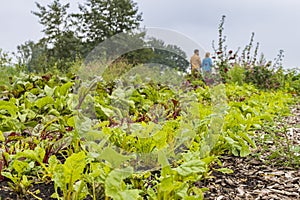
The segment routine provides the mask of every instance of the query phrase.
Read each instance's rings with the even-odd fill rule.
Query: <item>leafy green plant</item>
[[[141,191],[137,189],[133,189],[127,188],[127,186],[123,180],[129,177],[133,174],[133,168],[129,167],[128,168],[122,169],[121,170],[117,169],[111,171],[106,178],[105,181],[104,186],[105,184],[105,190],[106,198],[107,200],[109,196],[113,199],[119,200],[126,199],[140,199],[140,195],[139,194]]]
[[[236,64],[228,71],[228,76],[226,82],[229,83],[235,83],[239,85],[243,85],[245,80],[245,69],[242,67]]]
[[[148,188],[147,192],[152,199],[157,200],[161,200],[169,198],[176,199],[203,199],[203,194],[206,188],[200,188],[193,186],[195,182],[201,180],[209,174],[209,170],[208,166],[211,164],[214,159],[213,157],[208,157],[201,160],[199,156],[199,153],[195,152],[196,153],[188,153],[183,156],[183,160],[182,164],[175,168],[171,168],[167,166],[161,169],[161,175],[158,179],[159,182],[154,188],[150,187]]]
[[[66,160],[63,165],[54,155],[49,158],[49,169],[53,175],[54,186],[55,188],[55,193],[51,196],[52,198],[68,200],[75,199],[73,200],[83,199],[87,196],[88,192],[87,191],[86,184],[82,178],[84,174],[84,170],[87,164],[85,152],[78,152],[80,153],[75,153],[70,156]],[[63,196],[61,199],[58,189],[62,191]]]
[[[9,185],[12,189],[14,191],[21,197],[27,194],[27,193],[29,189],[32,185],[33,180],[28,180],[28,178],[26,174],[27,173],[34,167],[34,163],[29,163],[18,160],[15,160],[11,166],[11,171],[2,171],[1,174],[5,177],[12,181],[12,183],[10,182],[8,183]]]
[[[257,156],[262,159],[268,164],[275,166],[285,166],[298,168],[300,167],[299,150],[299,146],[294,145],[289,135],[289,128],[285,125],[279,128],[276,124],[278,122],[272,122],[267,124],[263,128],[263,132],[261,136],[257,140],[261,146],[261,151],[256,153],[256,157]],[[270,152],[270,145],[274,146]]]

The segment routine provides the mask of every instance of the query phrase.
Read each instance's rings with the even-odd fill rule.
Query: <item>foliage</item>
[[[239,85],[243,85],[243,84],[245,81],[246,76],[245,73],[246,72],[244,68],[236,64],[228,71],[228,74],[226,82],[231,83],[237,83]]]
[[[218,43],[218,47],[215,47],[214,41],[213,40],[212,45],[215,55],[213,58],[215,59],[215,66],[223,80],[224,83],[227,77],[227,71],[229,70],[231,62],[237,58],[237,54],[239,50],[239,49],[235,52],[234,52],[231,50],[228,51],[227,49],[227,45],[225,45],[226,39],[226,37],[223,32],[224,30],[224,25],[226,16],[224,15],[223,15],[220,22],[218,29],[219,34]]]
[[[290,72],[285,75],[286,80],[285,83],[285,89],[289,92],[293,92],[291,93],[298,94],[299,96],[300,90],[300,75],[298,70],[298,74],[296,74],[297,71],[295,70]]]
[[[23,44],[18,46],[18,51],[16,57],[18,61],[18,65],[24,67],[23,71],[48,73],[49,72],[55,73],[58,71],[65,73],[69,71],[77,63],[88,56],[88,61],[99,59],[105,62],[113,58],[113,65],[118,62],[125,62],[134,65],[145,63],[157,63],[181,70],[186,71],[188,64],[185,53],[176,45],[165,45],[163,42],[153,38],[147,42],[145,38],[145,32],[135,33],[134,30],[137,30],[142,19],[142,15],[138,11],[137,4],[130,0],[114,1],[87,0],[85,4],[79,5],[79,13],[69,13],[70,3],[63,4],[60,0],[55,0],[45,7],[36,1],[37,11],[31,12],[39,18],[39,22],[43,27],[42,32],[46,35],[37,42],[28,41]],[[103,43],[106,40],[110,41],[110,45],[106,45],[104,49],[97,50]],[[103,57],[90,58],[96,55],[95,51],[106,56]],[[137,49],[130,49],[130,47],[137,47]],[[155,48],[149,48],[149,46],[153,47],[154,44]]]
[[[161,40],[153,38],[146,40],[145,36],[147,32],[143,32],[139,33],[130,33],[117,35],[112,37],[108,40],[109,44],[101,48],[102,44],[97,47],[94,51],[102,55],[104,51],[107,56],[103,60],[109,60],[113,58],[115,60],[109,66],[106,70],[114,70],[115,67],[119,68],[119,71],[127,72],[130,68],[127,67],[131,64],[133,68],[134,67],[144,64],[149,68],[160,66],[162,70],[166,68],[170,68],[174,70],[181,71],[185,72],[188,68],[188,63],[186,54],[178,46],[174,45],[166,44]],[[96,55],[94,59],[100,60],[104,58],[97,58]],[[122,76],[122,73],[118,74]],[[110,73],[104,72],[106,74]]]
[[[160,64],[163,65],[176,69],[180,71],[187,71],[189,64],[188,60],[187,62],[187,57],[184,51],[181,50],[178,46],[169,44],[167,45],[161,40],[159,40],[155,38],[151,38],[147,43],[148,44],[155,49],[153,51],[154,55],[148,61],[148,63]]]
[[[252,68],[246,71],[245,75],[246,75],[245,81],[249,83],[252,83],[256,85],[260,88],[265,88],[269,89],[273,88],[275,89],[281,87],[279,78],[280,79],[282,76],[281,71],[276,71],[269,66],[268,65],[264,66],[255,66]]]
[[[264,133],[257,139],[258,143],[262,146],[261,150],[254,155],[262,159],[268,164],[272,166],[283,166],[299,168],[300,164],[299,154],[300,150],[298,145],[294,145],[291,139],[289,134],[293,129],[288,127],[285,125],[278,127],[277,122],[271,122],[266,124],[263,128]],[[275,147],[271,152],[270,150],[270,145],[274,145]]]
[[[39,10],[39,12],[31,12],[39,18],[39,23],[44,26],[44,29],[41,31],[44,32],[46,37],[43,39],[46,40],[49,45],[55,45],[56,42],[57,44],[57,38],[63,34],[68,28],[69,24],[67,24],[67,20],[68,16],[67,14],[67,10],[70,6],[70,3],[63,5],[58,1],[60,0],[54,0],[51,4],[47,6],[49,8],[48,9],[40,4],[40,3],[36,2],[36,5]]]
[[[89,196],[94,199],[168,199],[203,199],[206,188],[198,187],[197,183],[211,176],[213,169],[228,174],[230,170],[222,168],[218,158],[224,154],[232,154],[236,156],[248,156],[256,146],[254,139],[257,131],[263,129],[263,125],[280,115],[286,115],[289,111],[287,106],[292,102],[290,91],[264,91],[245,83],[220,85],[208,87],[197,83],[172,85],[166,82],[158,84],[154,81],[145,81],[132,74],[121,80],[117,78],[113,84],[102,79],[84,83],[72,76],[68,78],[50,74],[40,76],[24,74],[12,78],[1,91],[0,110],[0,138],[1,154],[0,161],[1,177],[12,180],[10,187],[21,196],[38,195],[31,191],[31,185],[38,181],[54,183],[56,192],[51,196],[58,199],[83,199]],[[290,75],[289,80],[297,81],[300,77]],[[212,168],[214,163],[219,163],[219,167]],[[290,151],[295,150],[290,146]]]
[[[6,91],[9,87],[10,89],[10,82],[12,82],[12,78],[14,75],[18,75],[19,71],[16,68],[9,66],[1,68],[0,69],[0,91]],[[1,100],[1,95],[0,98]]]
[[[49,167],[53,174],[53,179],[55,186],[55,194],[52,195],[53,198],[61,199],[58,191],[59,187],[63,194],[63,199],[68,200],[74,199],[75,200],[80,199],[84,199],[87,194],[87,189],[85,184],[82,180],[84,172],[86,165],[86,156],[84,152],[80,152],[73,154],[65,160],[64,164],[61,164],[59,160],[55,156],[51,156],[49,160]]]
[[[219,32],[218,47],[216,47],[213,40],[213,47],[215,55],[213,56],[216,67],[216,69],[222,78],[222,81],[230,83],[232,82],[236,82],[241,85],[245,82],[251,84],[253,84],[262,89],[279,89],[290,88],[285,86],[291,82],[289,74],[296,74],[295,68],[292,72],[289,72],[283,68],[282,63],[284,56],[284,50],[279,50],[278,56],[274,59],[274,63],[266,60],[263,54],[258,58],[259,43],[257,43],[254,49],[254,33],[252,33],[250,39],[249,43],[244,48],[240,56],[238,53],[240,49],[239,47],[236,51],[231,50],[227,50],[228,48],[226,44],[226,36],[224,36],[224,30],[225,16],[222,16],[219,26]]]
[[[51,197],[58,199],[151,199],[155,200],[172,199],[204,199],[206,188],[201,188],[198,183],[211,177],[214,170],[224,173],[232,173],[231,169],[223,168],[220,159],[224,154],[245,157],[257,150],[257,140],[265,149],[270,141],[276,143],[277,149],[268,156],[271,161],[278,160],[277,164],[292,166],[299,166],[299,148],[289,141],[287,126],[280,130],[274,129],[274,119],[289,114],[288,106],[294,102],[293,98],[299,99],[300,77],[296,70],[286,72],[280,66],[284,54],[281,50],[273,66],[257,58],[259,43],[252,54],[254,33],[239,58],[237,52],[228,51],[224,43],[227,39],[223,35],[224,15],[219,26],[219,48],[214,48],[217,57],[216,64],[224,84],[205,82],[207,77],[201,80],[186,76],[174,69],[186,70],[186,56],[177,46],[167,45],[160,41],[152,38],[147,45],[144,39],[145,33],[138,34],[130,33],[123,37],[119,35],[105,50],[99,47],[98,52],[107,53],[106,58],[96,53],[91,56],[91,61],[96,60],[101,65],[113,55],[111,52],[128,52],[120,55],[101,72],[102,76],[90,81],[90,77],[81,78],[69,72],[66,77],[59,76],[55,69],[63,71],[77,67],[77,51],[80,56],[100,42],[117,33],[128,32],[132,27],[137,27],[141,19],[137,11],[136,4],[131,1],[104,1],[90,0],[84,5],[80,6],[81,14],[71,15],[82,21],[83,25],[79,36],[72,31],[79,23],[72,24],[67,10],[70,4],[63,5],[56,0],[46,8],[37,3],[40,12],[35,12],[44,26],[45,38],[36,43],[28,42],[18,47],[19,68],[6,66],[9,61],[6,54],[0,53],[1,62],[0,117],[0,180],[10,180],[9,185],[21,198],[26,198],[30,195],[38,199],[38,194],[32,191],[32,184],[39,182],[50,182],[54,184],[55,193]],[[27,71],[49,71],[50,66],[53,72],[41,75],[19,73],[24,64],[28,67]],[[126,51],[126,40],[130,41],[129,46],[150,46],[155,48],[138,49],[134,51]],[[94,62],[84,69],[95,75],[93,66],[98,63]],[[139,63],[160,63],[147,68]],[[280,131],[282,136],[275,135],[273,131]],[[166,69],[162,65],[172,66]],[[261,135],[261,131],[267,132]]]
[[[47,65],[48,58],[47,51],[47,47],[45,43],[41,41],[37,43],[35,43],[32,41],[28,41],[23,44],[18,46],[18,50],[17,54],[18,64],[26,66],[26,70],[24,71],[33,72],[43,72],[45,73],[50,70],[48,64]]]
[[[36,1],[37,11],[31,12],[39,18],[39,22],[43,27],[42,32],[46,35],[36,43],[30,41],[26,42],[18,47],[18,53],[17,58],[20,66],[26,66],[29,71],[41,72],[45,73],[53,70],[53,66],[61,72],[67,72],[77,62],[93,50],[99,43],[112,36],[119,33],[124,33],[129,31],[138,27],[141,20],[141,14],[139,14],[135,3],[131,1],[102,1],[94,0],[88,1],[83,5],[79,5],[80,13],[69,13],[70,3],[64,4],[59,0],[55,0],[45,7]]]
[[[43,31],[45,35],[37,44],[28,43],[22,46],[20,46],[19,51],[21,51],[25,57],[31,61],[25,64],[36,71],[41,71],[36,67],[41,66],[33,61],[40,62],[45,65],[47,69],[44,69],[43,72],[53,66],[56,65],[61,71],[66,72],[70,67],[72,62],[76,61],[77,57],[81,52],[81,41],[77,35],[76,32],[72,31],[72,25],[70,21],[70,16],[67,12],[71,4],[61,4],[59,0],[55,0],[50,4],[46,7],[36,2],[36,6],[40,10],[32,13],[38,17],[40,24],[44,27]],[[36,56],[38,58],[36,60],[32,58],[28,57],[28,49],[32,56]],[[33,50],[37,49],[41,49],[40,55]],[[42,59],[43,55],[45,56],[44,60]]]
[[[107,38],[119,33],[126,32],[134,29],[138,27],[141,20],[142,20],[141,15],[138,11],[136,4],[130,0],[114,0],[110,1],[106,0],[105,1],[95,0],[89,0],[83,5],[79,5],[80,13],[72,15],[77,18],[77,28],[80,32],[88,46],[89,51],[93,49],[94,47]]]
[[[10,65],[11,59],[8,54],[9,53],[3,52],[3,51],[0,47],[0,69],[4,67],[6,67]]]

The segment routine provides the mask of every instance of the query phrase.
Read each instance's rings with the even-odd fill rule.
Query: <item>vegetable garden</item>
[[[212,191],[208,185],[208,181],[223,174],[235,174],[235,168],[227,167],[226,158],[238,159],[259,160],[263,165],[287,167],[297,169],[300,163],[299,154],[299,144],[289,138],[287,125],[277,126],[285,117],[292,115],[290,109],[299,103],[299,76],[293,72],[282,75],[282,86],[278,88],[260,89],[253,83],[239,83],[232,81],[208,86],[201,79],[185,76],[181,84],[175,86],[167,83],[159,83],[152,80],[147,82],[136,76],[131,80],[123,81],[121,86],[115,81],[106,81],[102,79],[96,79],[92,81],[82,80],[74,74],[63,75],[51,74],[38,75],[21,73],[16,76],[9,76],[7,70],[3,76],[0,95],[0,138],[1,152],[0,163],[1,193],[4,199],[51,199],[75,199],[158,199],[201,199],[208,198]],[[270,144],[274,146],[273,152],[269,152]],[[299,130],[299,123],[292,128]],[[228,71],[229,76],[235,73]]]

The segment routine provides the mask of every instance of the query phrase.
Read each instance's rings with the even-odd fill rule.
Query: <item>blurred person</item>
[[[202,61],[201,67],[204,74],[211,73],[212,71],[212,67],[213,63],[211,58],[210,57],[210,53],[208,52],[206,52],[205,57]]]
[[[201,59],[199,55],[199,50],[197,49],[194,50],[194,54],[191,58],[190,61],[191,67],[191,71],[192,75],[197,76],[198,72],[199,73],[201,65]]]

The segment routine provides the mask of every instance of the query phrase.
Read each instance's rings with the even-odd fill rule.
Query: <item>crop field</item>
[[[290,108],[300,101],[294,88],[259,90],[254,85],[230,83],[207,86],[205,82],[189,77],[180,85],[158,84],[152,81],[144,82],[137,78],[129,85],[120,85],[100,80],[83,83],[74,74],[67,77],[50,74],[40,76],[31,74],[22,74],[7,79],[11,82],[1,86],[0,103],[1,178],[2,194],[11,198],[43,199],[48,198],[67,199],[203,199],[209,192],[208,182],[217,174],[235,174],[235,166],[226,167],[226,159],[246,158],[259,161],[270,166],[299,167],[299,144],[294,136],[295,141],[291,141],[287,135],[290,127],[286,125],[276,126],[284,117],[291,116]],[[293,127],[297,131],[299,143],[299,120]],[[277,146],[269,154],[268,145]],[[278,131],[283,135],[275,135]]]

